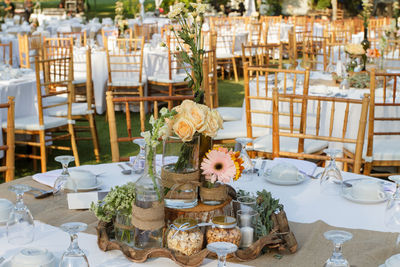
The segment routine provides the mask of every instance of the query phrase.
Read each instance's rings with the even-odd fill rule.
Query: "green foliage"
[[[279,0],[264,0],[263,3],[267,4],[269,6],[268,10],[267,15],[271,16],[275,16],[283,14],[282,13],[282,8],[281,1]]]
[[[331,0],[318,0],[316,8],[319,9],[325,9],[330,7],[331,5]]]

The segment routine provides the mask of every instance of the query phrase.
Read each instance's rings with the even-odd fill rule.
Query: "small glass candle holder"
[[[232,212],[231,216],[236,218],[237,216],[237,212],[242,209],[242,213],[250,212],[252,211],[256,211],[257,204],[256,202],[256,198],[252,196],[241,196],[231,202],[232,208]]]
[[[257,224],[259,217],[259,213],[253,210],[252,211],[244,210],[246,211],[240,210],[238,210],[237,215],[237,222],[242,236],[240,246],[240,248],[247,248],[251,246],[257,239],[256,232]]]

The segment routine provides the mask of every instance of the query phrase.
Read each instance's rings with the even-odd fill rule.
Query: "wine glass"
[[[324,237],[332,242],[334,246],[334,249],[331,257],[325,262],[324,267],[350,267],[350,265],[348,261],[343,257],[342,252],[342,244],[347,241],[352,239],[353,235],[351,233],[344,231],[336,230],[332,230],[324,233]]]
[[[66,191],[77,192],[77,186],[73,179],[71,179],[68,169],[68,166],[71,161],[74,161],[74,157],[69,155],[62,155],[64,156],[59,156],[55,157],[56,161],[61,163],[62,165],[62,171],[60,175],[56,180],[54,184],[53,191],[53,196],[57,199],[62,199],[64,202],[66,199]]]
[[[78,237],[77,233],[81,232],[87,229],[87,224],[79,222],[72,222],[66,223],[61,225],[61,229],[69,234],[71,242],[69,248],[63,254],[60,262],[59,267],[89,267],[88,259],[83,251],[79,248],[78,241]]]
[[[328,165],[324,170],[321,176],[320,184],[321,192],[325,194],[332,195],[338,195],[340,192],[341,185],[343,180],[341,173],[341,172],[337,166],[335,161],[336,157],[340,152],[341,154],[341,150],[335,149],[325,149],[324,152],[330,157],[330,161]]]
[[[388,179],[395,182],[396,184],[396,189],[392,196],[390,198],[387,204],[385,211],[385,216],[384,221],[386,226],[391,229],[395,231],[400,232],[400,175],[392,175],[394,176],[389,176]],[[400,239],[400,234],[397,240],[397,244],[399,243]]]
[[[218,267],[226,267],[226,258],[227,254],[235,252],[238,248],[235,244],[227,242],[215,242],[207,245],[207,249],[212,252],[216,253],[218,257]]]
[[[30,243],[34,240],[34,221],[31,213],[23,201],[23,197],[24,193],[32,189],[26,185],[17,184],[8,187],[9,190],[14,192],[17,198],[16,203],[9,216],[7,223],[7,231],[8,243],[16,245],[22,245]]]
[[[134,173],[139,174],[143,173],[145,165],[146,158],[145,149],[146,143],[144,139],[145,138],[139,138],[132,141],[140,147],[140,150],[138,154],[135,158],[132,165],[133,171]]]
[[[244,168],[243,173],[254,173],[255,171],[254,166],[247,152],[247,144],[253,141],[251,138],[236,138],[235,141],[239,144],[240,144],[241,149],[240,154],[240,158],[242,158]]]

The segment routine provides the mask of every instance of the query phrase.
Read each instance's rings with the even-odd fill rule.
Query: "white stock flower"
[[[151,145],[151,132],[149,131],[145,131],[147,132],[141,132],[141,135],[144,139],[146,143],[146,144]]]
[[[178,16],[182,13],[186,11],[185,6],[185,4],[181,2],[178,3],[172,6],[171,10],[168,15],[169,18],[172,19],[176,18]]]
[[[155,120],[154,116],[152,115],[151,114],[149,121],[149,123],[153,126],[154,126]]]
[[[169,111],[166,107],[162,107],[164,108],[160,108],[162,109],[159,111],[162,116],[168,113]]]

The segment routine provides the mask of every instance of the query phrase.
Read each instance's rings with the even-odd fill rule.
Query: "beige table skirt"
[[[261,256],[255,260],[249,262],[245,262],[246,265],[258,266],[289,267],[322,267],[326,259],[330,257],[333,249],[332,243],[324,238],[323,233],[329,230],[338,229],[330,226],[320,221],[310,224],[290,223],[291,230],[294,232],[299,245],[298,251],[294,254],[284,253],[274,250],[267,254]],[[343,252],[346,258],[350,261],[352,267],[375,267],[384,263],[386,259],[395,254],[400,253],[400,247],[396,248],[395,244],[397,238],[397,234],[362,230],[346,229],[342,229],[353,233],[353,239],[345,243],[343,247]],[[67,222],[76,221],[87,223],[89,227],[86,232],[92,234],[96,234],[97,219],[89,210],[68,210],[58,203],[51,197],[39,200],[30,195],[26,194],[23,199],[31,211],[35,219],[54,226],[59,226],[63,223]],[[49,188],[32,180],[31,177],[26,177],[4,184],[0,184],[0,198],[7,198],[15,203],[15,194],[7,190],[7,187],[12,184],[21,183],[44,189]],[[279,259],[275,256],[279,254],[283,256]]]

